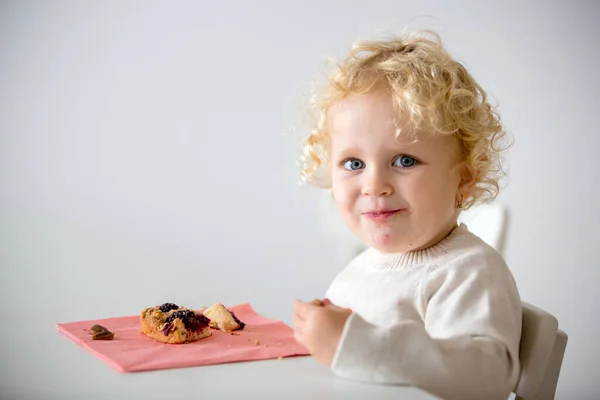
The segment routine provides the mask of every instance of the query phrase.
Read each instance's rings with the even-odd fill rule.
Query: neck
[[[424,250],[435,245],[443,240],[452,233],[452,232],[457,226],[457,221],[455,220],[450,222],[450,224],[443,229],[434,237],[426,243],[416,248],[409,250],[412,251],[419,251]]]

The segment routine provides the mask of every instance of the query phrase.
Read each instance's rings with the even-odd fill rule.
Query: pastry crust
[[[170,344],[178,344],[194,342],[213,335],[208,325],[209,322],[207,318],[189,309],[181,307],[164,312],[158,307],[150,307],[143,310],[140,314],[140,329],[143,334],[159,342]]]
[[[221,303],[217,303],[202,312],[210,320],[209,325],[211,328],[218,329],[225,332],[231,332],[237,330],[243,329],[246,325],[241,321],[230,311]]]
[[[96,324],[92,326],[89,330],[89,332],[92,336],[93,341],[94,340],[113,340],[115,335],[105,327]]]

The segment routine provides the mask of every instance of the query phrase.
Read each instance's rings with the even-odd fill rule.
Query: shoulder
[[[447,280],[465,280],[469,277],[479,276],[480,277],[487,277],[490,281],[500,279],[499,283],[503,283],[514,284],[514,278],[504,258],[500,253],[477,236],[468,230],[466,225],[459,226],[460,232],[451,240],[444,244],[444,249],[436,264],[430,267],[428,275],[431,283]]]

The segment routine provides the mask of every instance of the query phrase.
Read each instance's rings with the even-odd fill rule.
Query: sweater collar
[[[469,230],[465,224],[460,224],[451,231],[446,237],[436,244],[425,249],[415,251],[411,251],[403,253],[383,253],[373,248],[370,249],[368,256],[371,259],[370,266],[377,269],[386,270],[400,269],[408,267],[412,267],[427,263],[434,259],[447,254],[449,249],[455,244],[457,240],[468,234]]]

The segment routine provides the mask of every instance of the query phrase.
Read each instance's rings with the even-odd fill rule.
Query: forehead
[[[329,109],[327,122],[329,132],[334,135],[339,134],[350,133],[362,130],[374,129],[378,130],[385,129],[393,129],[397,121],[395,110],[391,97],[382,91],[378,91],[357,95],[353,95],[345,98],[337,102]]]
[[[335,103],[329,110],[327,122],[328,130],[331,136],[333,148],[341,142],[352,142],[357,144],[378,145],[389,147],[407,146],[412,147],[434,146],[443,145],[446,149],[449,144],[455,144],[451,137],[445,135],[433,134],[431,130],[423,129],[413,129],[407,118],[403,118],[394,104],[390,95],[383,90],[350,96]]]

